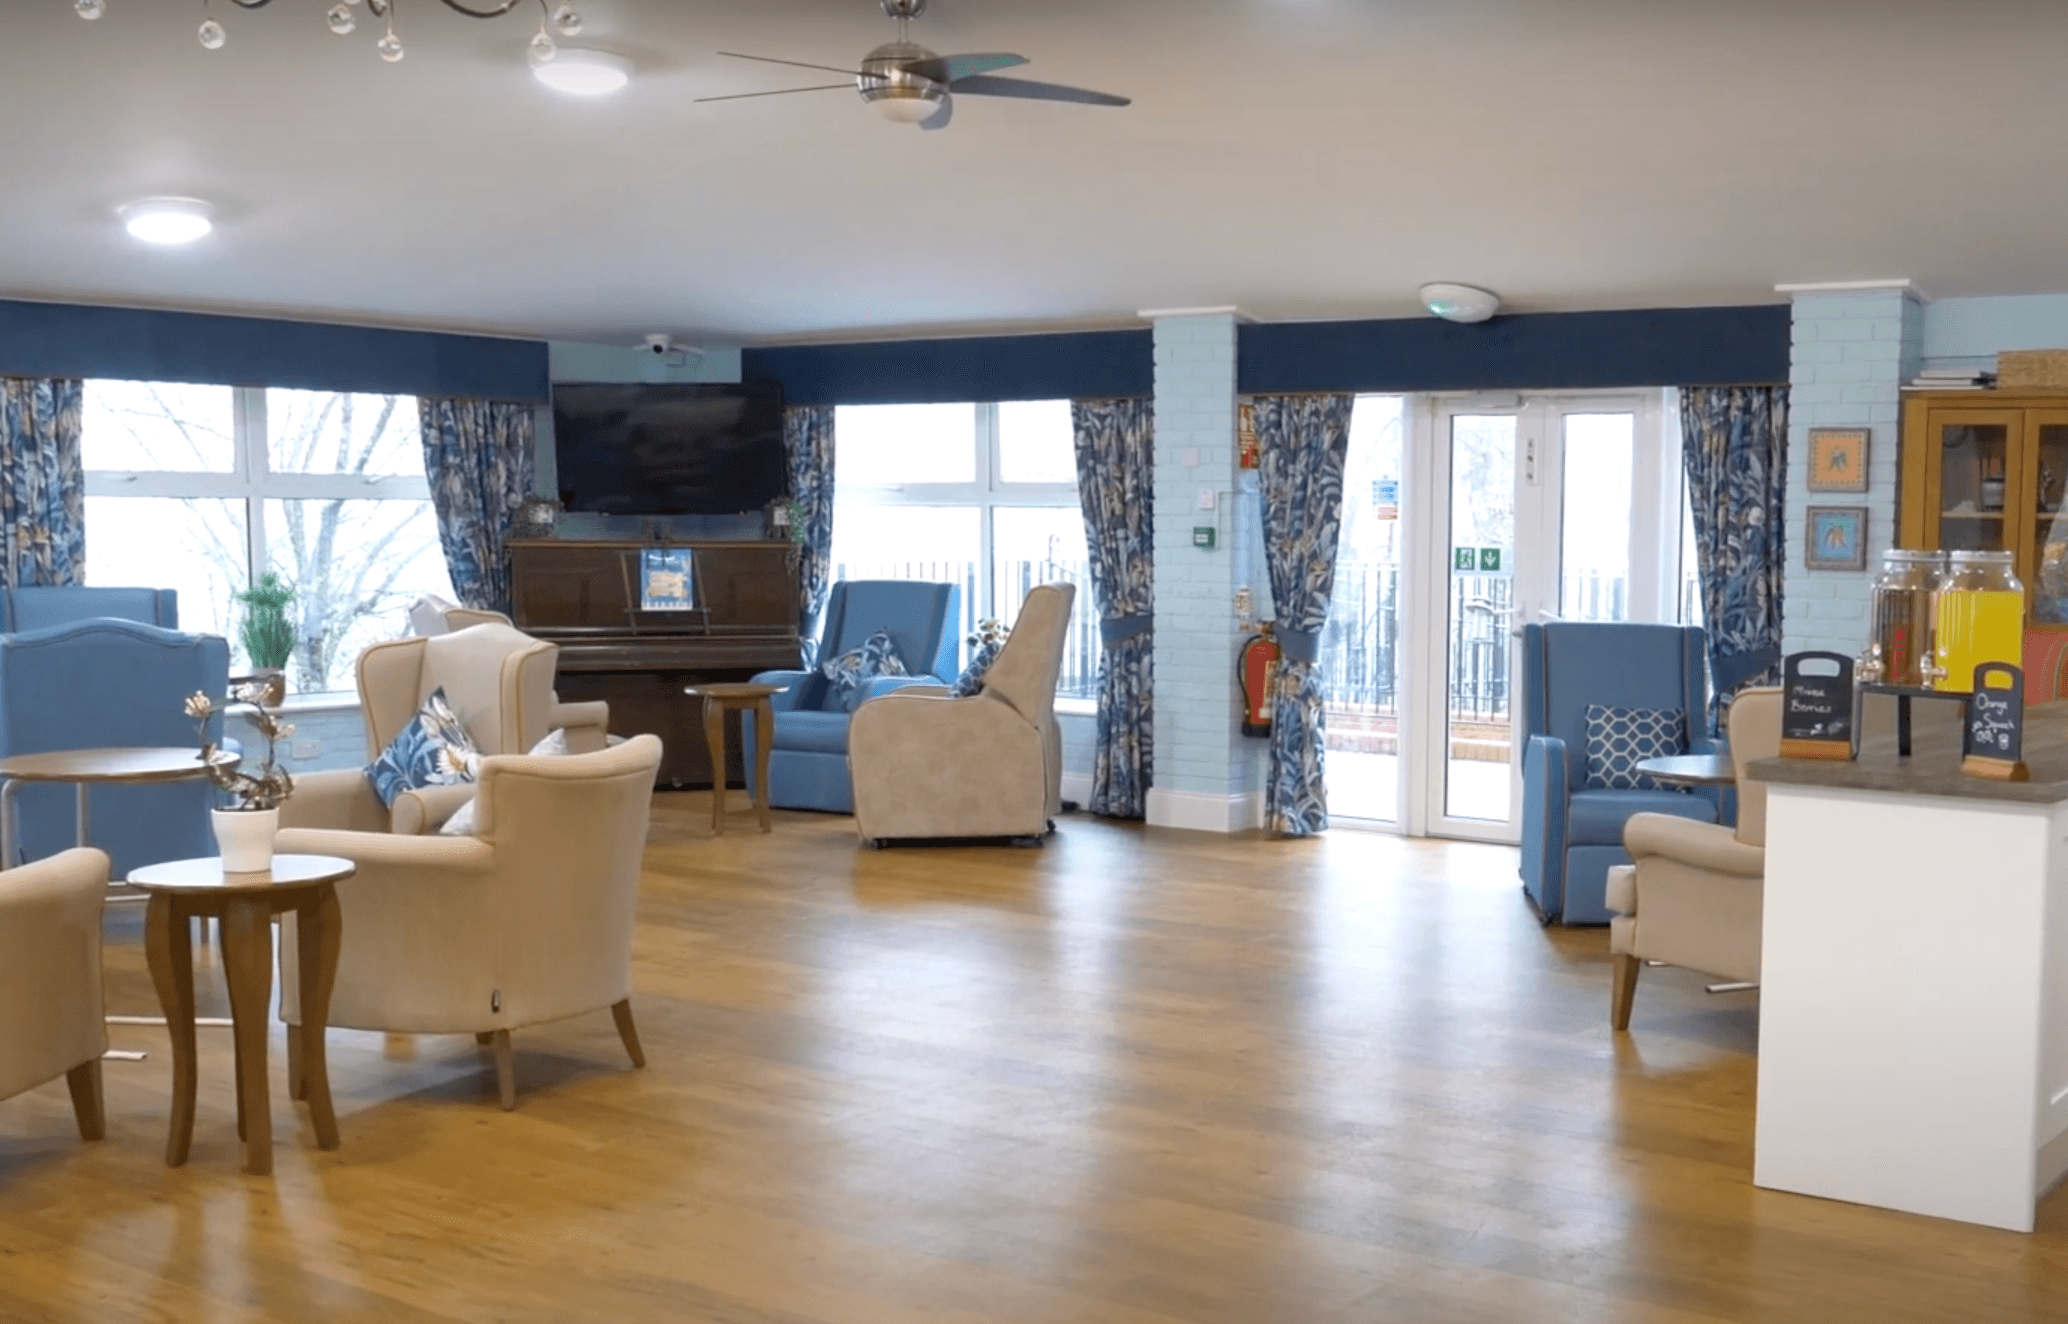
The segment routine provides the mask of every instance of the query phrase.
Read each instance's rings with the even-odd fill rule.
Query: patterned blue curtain
[[[1099,612],[1102,644],[1094,783],[1089,806],[1094,813],[1119,818],[1143,818],[1153,770],[1153,621],[1154,587],[1153,463],[1154,401],[1132,398],[1072,402],[1072,413],[1080,502],[1084,513],[1092,586]]]
[[[1263,541],[1281,655],[1273,700],[1270,764],[1266,789],[1266,826],[1274,835],[1303,836],[1324,832],[1328,824],[1324,770],[1325,719],[1318,654],[1332,593],[1340,529],[1348,435],[1354,397],[1347,395],[1257,396],[1252,409],[1260,451],[1260,485],[1263,502]]]
[[[799,545],[800,628],[806,668],[815,665],[819,631],[818,623],[830,592],[834,497],[835,443],[835,409],[831,406],[793,406],[785,410],[784,437],[790,488],[796,505],[792,535]]]
[[[535,416],[532,404],[467,400],[420,398],[419,409],[426,473],[452,586],[465,607],[509,613],[511,609],[510,570],[506,542],[518,504],[531,492],[535,463]]]
[[[1782,648],[1787,424],[1789,395],[1787,386],[1683,388],[1680,392],[1683,458],[1695,537],[1711,673],[1715,680],[1711,719],[1726,694],[1777,675]]]
[[[85,562],[81,442],[82,382],[75,379],[34,379],[0,378],[0,557],[0,579],[8,587],[57,586],[82,584]]]

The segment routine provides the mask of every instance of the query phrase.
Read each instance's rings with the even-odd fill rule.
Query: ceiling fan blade
[[[959,79],[1030,63],[1026,57],[1010,53],[981,53],[940,56],[909,62],[903,67],[909,72],[943,83],[952,83]]]
[[[852,77],[861,77],[859,71],[839,67],[750,55],[741,53],[720,51],[719,55],[734,58],[839,73]]]
[[[952,120],[954,108],[952,95],[944,94],[939,107],[931,116],[920,122],[919,126],[922,130],[935,131],[948,127]]]
[[[1092,105],[1124,107],[1132,103],[1128,98],[1063,85],[985,75],[977,75],[957,80],[953,86],[958,94],[982,95],[1063,102]]]
[[[696,98],[693,103],[715,102],[830,90],[854,90],[851,82],[834,85],[828,85],[711,97]]]

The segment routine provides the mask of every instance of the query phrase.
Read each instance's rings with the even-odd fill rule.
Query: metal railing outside
[[[1076,584],[1078,590],[1066,640],[1057,698],[1095,700],[1098,692],[1100,641],[1097,607],[1093,601],[1087,564],[1045,560],[998,562],[993,614],[1008,625],[1016,618],[1029,590],[1039,584],[1066,581]],[[837,563],[833,568],[833,580],[881,579],[955,583],[961,588],[961,621],[956,625],[958,641],[966,641],[982,616],[979,583],[980,567],[973,561],[943,561],[935,562],[901,562]],[[964,642],[960,654],[966,662],[968,650]]]

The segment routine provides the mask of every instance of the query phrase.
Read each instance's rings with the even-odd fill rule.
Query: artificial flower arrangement
[[[218,746],[208,736],[209,723],[218,711],[218,704],[205,693],[195,692],[184,701],[186,715],[196,722],[201,741],[201,756],[215,785],[235,799],[233,810],[250,811],[276,810],[295,788],[291,775],[277,764],[277,742],[294,734],[294,726],[285,722],[265,704],[268,686],[264,681],[248,681],[235,686],[220,711],[228,712],[234,704],[249,707],[251,723],[266,740],[266,754],[256,773],[243,772],[240,760],[223,757]]]

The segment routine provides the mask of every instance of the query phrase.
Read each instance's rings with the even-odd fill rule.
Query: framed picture
[[[1807,508],[1804,545],[1806,568],[1814,570],[1865,570],[1868,508],[1861,506],[1812,506]]]
[[[1870,431],[1864,428],[1810,428],[1809,433],[1810,452],[1807,485],[1809,492],[1866,493],[1869,487],[1868,463]]]

